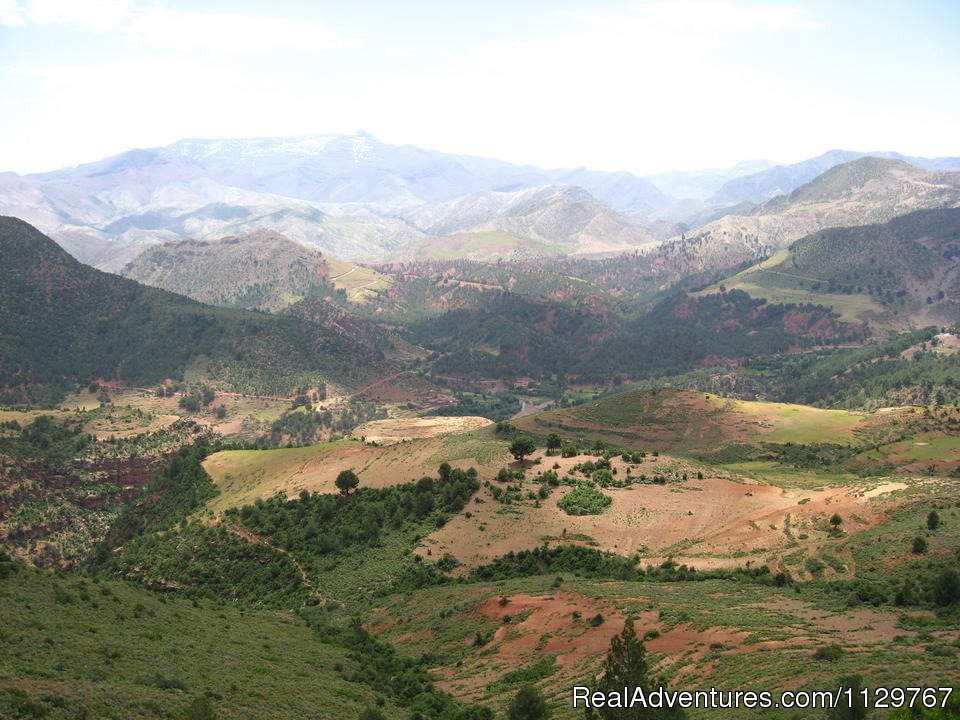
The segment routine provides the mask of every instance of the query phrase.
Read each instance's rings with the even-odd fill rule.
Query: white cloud
[[[472,151],[545,165],[588,165],[604,169],[662,170],[720,155],[729,156],[729,164],[764,151],[765,143],[784,130],[782,115],[796,100],[772,67],[754,63],[744,66],[728,59],[724,46],[745,41],[744,34],[756,36],[813,29],[816,25],[801,11],[785,6],[682,0],[647,4],[614,14],[563,13],[567,27],[514,40],[474,45],[424,76],[395,78],[379,97],[396,103],[391,112],[394,124],[403,125],[411,142],[456,149],[465,125],[482,129],[471,134]],[[422,107],[430,107],[429,119],[424,121]],[[444,102],[435,102],[440,89]]]
[[[25,24],[25,20],[23,12],[19,4],[16,0],[0,0],[0,26],[21,26]]]
[[[674,0],[663,2],[653,2],[637,6],[626,12],[611,15],[565,10],[561,14],[594,26],[616,31],[620,33],[641,31],[647,33],[705,33],[715,35],[722,32],[762,31],[767,30],[813,30],[819,27],[817,23],[808,17],[804,9],[791,6],[735,3],[724,0]]]
[[[122,36],[135,43],[168,50],[198,50],[228,53],[251,53],[289,49],[307,51],[358,47],[358,40],[337,32],[314,20],[243,14],[198,12],[171,8],[159,2],[137,8],[131,0],[0,0],[0,25],[21,26],[29,24],[70,26],[86,30],[101,31],[118,30]]]
[[[235,53],[261,52],[286,49],[309,51],[354,47],[358,45],[357,40],[341,34],[316,21],[311,20],[249,15],[201,13],[180,10],[156,5],[139,14],[124,28],[134,41],[143,41],[161,49],[202,50]]]
[[[22,6],[22,15],[26,16],[30,22],[42,25],[51,24],[73,26],[88,30],[105,31],[117,28],[128,15],[131,4],[130,0],[27,0]]]

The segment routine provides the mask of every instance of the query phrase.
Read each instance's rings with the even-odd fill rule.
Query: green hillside
[[[593,382],[608,382],[612,377],[641,378],[673,373],[707,363],[737,362],[740,358],[786,352],[815,344],[832,344],[862,339],[862,328],[841,322],[830,310],[822,306],[768,303],[739,291],[697,297],[678,292],[637,313],[628,312],[612,303],[591,302],[569,305],[555,301],[506,293],[491,297],[484,307],[454,309],[437,318],[429,319],[412,327],[412,337],[424,347],[442,353],[433,370],[440,375],[510,378],[539,377],[545,372],[571,375]]]
[[[773,302],[811,302],[830,306],[849,322],[867,321],[879,326],[902,326],[917,322],[956,322],[960,317],[960,287],[957,282],[960,271],[960,208],[916,211],[880,225],[828,229],[805,237],[767,259],[712,286],[706,292],[715,292],[721,287],[744,290],[753,296]]]
[[[0,400],[55,400],[64,390],[99,378],[141,385],[157,383],[168,377],[180,378],[188,368],[213,380],[227,389],[265,394],[291,393],[295,388],[330,381],[347,385],[359,384],[377,370],[378,354],[331,330],[290,318],[212,307],[82,265],[37,230],[16,218],[0,218],[0,262],[4,269],[0,277]]]
[[[298,617],[205,601],[193,601],[149,592],[127,583],[53,574],[16,563],[0,562],[0,644],[0,717],[69,720],[77,718],[211,718],[244,720],[251,717],[281,720],[320,716],[332,720],[355,720],[365,708],[381,704],[390,718],[400,716],[394,705],[369,685],[345,679],[359,671],[361,663],[349,649],[324,642]]]
[[[866,157],[838,165],[824,172],[808,183],[802,185],[787,195],[779,197],[769,202],[767,207],[771,208],[781,204],[785,206],[807,203],[817,203],[840,199],[848,195],[852,188],[859,188],[874,180],[882,180],[893,171],[898,170],[905,173],[916,173],[918,169],[903,161],[874,157]]]

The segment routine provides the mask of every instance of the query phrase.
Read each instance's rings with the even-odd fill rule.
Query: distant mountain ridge
[[[381,142],[365,132],[348,135],[316,135],[238,139],[185,139],[164,147],[133,150],[94,162],[35,175],[0,174],[0,212],[21,218],[45,231],[79,260],[116,272],[153,244],[190,239],[204,241],[265,230],[275,231],[301,244],[341,258],[397,257],[426,252],[441,256],[466,252],[479,258],[501,252],[520,257],[642,248],[735,212],[745,216],[751,206],[790,192],[840,163],[866,155],[904,158],[895,153],[831,152],[794,165],[776,165],[764,160],[743,162],[731,168],[701,172],[663,173],[648,179],[626,172],[542,168]],[[959,158],[905,158],[917,167],[941,169],[960,167]],[[468,248],[471,236],[497,232],[499,240],[487,248]]]
[[[408,221],[429,236],[445,236],[496,232],[519,238],[527,238],[554,246],[556,251],[568,254],[617,251],[648,246],[656,242],[649,233],[600,203],[585,190],[577,186],[553,185],[508,193],[482,191],[468,195],[447,203],[420,206],[404,216]],[[423,246],[423,242],[413,242],[392,254],[397,257],[415,257]]]
[[[960,170],[960,157],[925,158],[905,156],[895,152],[861,152],[838,150],[831,150],[819,156],[800,162],[787,165],[778,165],[728,180],[706,201],[711,205],[733,205],[745,202],[759,203],[779,195],[785,195],[836,166],[867,157],[901,160],[922,169],[951,171]]]
[[[865,157],[834,167],[787,195],[774,198],[743,215],[727,215],[664,243],[653,252],[664,265],[690,272],[727,268],[758,260],[802,237],[832,227],[848,227],[884,223],[899,215],[923,209],[960,207],[960,172],[925,171],[900,160]]]
[[[509,193],[556,185],[576,185],[597,196],[598,203],[638,213],[668,204],[670,200],[648,181],[627,173],[594,172],[586,170],[549,170],[383,143],[363,132],[352,135],[319,135],[296,138],[262,138],[246,140],[183,140],[166,147],[134,150],[95,162],[61,170],[22,177],[11,173],[0,176],[0,212],[20,217],[46,231],[79,259],[115,271],[152,243],[188,239],[207,240],[266,229],[275,230],[296,241],[340,257],[374,257],[425,237],[423,233],[399,217],[414,207],[446,202],[478,192]],[[621,246],[626,239],[618,222],[596,228],[619,235],[606,244]],[[530,239],[564,243],[565,238],[544,237],[542,233]]]

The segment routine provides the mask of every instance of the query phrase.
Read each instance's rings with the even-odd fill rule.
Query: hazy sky
[[[960,2],[797,1],[669,0],[650,2],[404,0],[315,2],[304,0],[180,2],[173,0],[0,0],[0,170],[39,171],[88,161],[131,148],[165,144],[184,137],[230,137],[368,131],[385,141],[548,166],[630,170],[639,173],[724,166],[749,158],[795,161],[836,147],[859,150],[889,149],[917,155],[960,155]]]

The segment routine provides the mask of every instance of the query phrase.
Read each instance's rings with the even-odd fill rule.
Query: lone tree
[[[960,602],[960,573],[954,568],[943,568],[938,575],[934,589],[934,598],[938,605],[945,606],[951,605]]]
[[[353,469],[348,469],[340,472],[335,481],[336,487],[340,490],[341,494],[345,496],[349,494],[351,490],[355,489],[359,485],[359,480]]]
[[[562,439],[560,435],[556,433],[552,433],[548,436],[547,443],[547,448],[552,450],[556,450],[561,448],[563,443]]]
[[[536,450],[536,446],[532,438],[525,436],[519,436],[513,440],[509,450],[510,454],[519,462],[522,463],[525,457],[531,454]]]
[[[834,513],[829,521],[834,531],[839,531],[840,526],[843,522],[842,517],[838,513]]]
[[[931,510],[927,517],[927,525],[928,529],[932,530],[936,530],[940,525],[940,519],[939,515],[936,510]]]
[[[632,619],[628,618],[621,634],[613,637],[603,667],[603,673],[594,687],[606,695],[611,692],[622,692],[624,687],[633,688],[642,688],[646,696],[660,684],[659,680],[651,678],[645,648],[642,641],[637,637]],[[597,709],[586,707],[585,714],[586,720],[649,720],[660,719],[679,720],[685,716],[681,708],[656,708],[635,706],[631,708],[617,708],[605,707]]]
[[[507,713],[508,720],[548,720],[551,716],[550,711],[540,690],[531,684],[520,689],[510,704]]]

